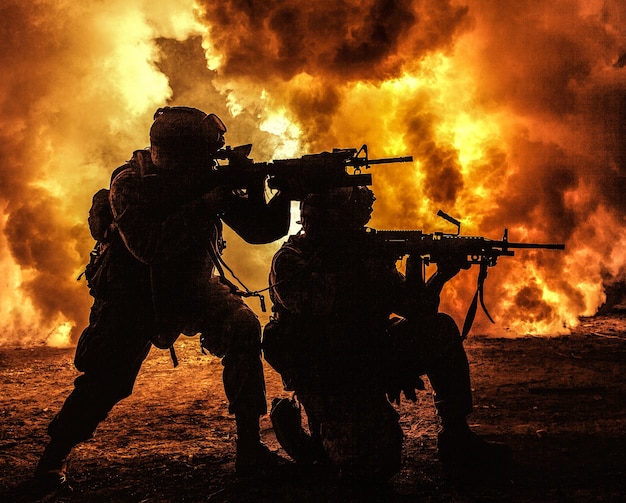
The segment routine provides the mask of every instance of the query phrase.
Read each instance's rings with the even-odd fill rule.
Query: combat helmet
[[[224,135],[226,131],[225,125],[216,114],[207,114],[199,109],[181,106],[158,108],[154,115],[154,121],[150,130],[150,142],[155,164],[159,165],[160,160],[192,161],[196,159],[211,156],[225,144]]]
[[[357,230],[365,226],[370,219],[373,210],[372,206],[375,200],[374,194],[367,186],[356,186],[354,187],[344,187],[332,189],[324,192],[307,195],[300,204],[301,223],[306,233],[311,233]]]

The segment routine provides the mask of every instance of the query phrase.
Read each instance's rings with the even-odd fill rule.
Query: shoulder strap
[[[474,320],[477,309],[478,301],[480,301],[481,306],[487,317],[491,323],[495,323],[489,313],[484,303],[484,282],[486,278],[488,266],[486,261],[481,262],[477,285],[477,289],[475,293],[467,313],[461,335],[461,339],[465,339],[469,333]]]
[[[143,177],[149,174],[154,174],[156,168],[152,161],[150,149],[141,149],[133,152],[133,155],[129,163],[139,174]]]
[[[112,184],[116,177],[123,172],[130,169],[139,174],[142,178],[150,174],[154,174],[155,170],[155,166],[152,162],[150,150],[148,149],[134,150],[132,157],[122,165],[115,169],[111,174],[110,183]]]

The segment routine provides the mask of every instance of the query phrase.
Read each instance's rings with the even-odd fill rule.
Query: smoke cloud
[[[93,244],[85,223],[93,192],[107,185],[111,171],[148,143],[148,131],[154,109],[168,104],[194,106],[217,114],[228,124],[228,144],[254,143],[253,158],[260,161],[368,143],[372,157],[412,154],[416,164],[374,167],[375,212],[372,225],[379,228],[420,228],[428,232],[453,228],[434,216],[439,208],[462,220],[462,232],[499,239],[506,226],[512,241],[566,242],[566,253],[525,252],[501,260],[487,278],[486,299],[498,324],[520,333],[566,331],[580,315],[592,315],[604,299],[604,286],[624,279],[626,148],[626,15],[620,0],[529,0],[512,5],[494,0],[372,0],[251,2],[240,0],[217,2],[187,0],[84,2],[41,0],[33,4],[9,0],[0,7],[3,77],[0,81],[0,209],[0,270],[4,279],[0,308],[0,344],[73,343],[86,323],[90,302],[84,283],[77,281]],[[266,287],[268,264],[277,245],[250,247],[229,232],[226,259],[251,289]],[[461,320],[473,292],[474,271],[457,277],[444,292],[444,307]],[[479,316],[476,330],[488,330]]]
[[[222,58],[221,68],[225,74],[255,79],[262,83],[274,79],[289,80],[303,72],[322,78],[329,82],[368,81],[379,82],[399,75],[405,65],[431,51],[450,47],[455,33],[463,23],[468,10],[467,6],[457,6],[448,1],[439,2],[431,0],[422,2],[381,0],[343,1],[329,3],[300,0],[257,3],[236,0],[229,2],[202,2],[205,10],[204,19],[210,28],[210,36],[216,51]]]

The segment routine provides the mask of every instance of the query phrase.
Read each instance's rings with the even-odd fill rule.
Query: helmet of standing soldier
[[[307,195],[300,205],[301,218],[300,222],[307,234],[331,233],[360,230],[370,221],[375,199],[374,193],[367,186],[356,186],[354,187],[344,187],[332,189],[321,193]]]
[[[210,159],[224,144],[225,125],[216,114],[208,114],[196,108],[178,106],[159,108],[154,115],[154,121],[150,130],[150,140],[153,163],[160,167],[175,167],[203,163]]]

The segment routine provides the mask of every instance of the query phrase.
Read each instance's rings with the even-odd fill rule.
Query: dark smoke
[[[441,144],[437,142],[433,129],[438,119],[426,111],[407,118],[406,122],[407,132],[406,137],[410,152],[421,162],[421,169],[425,173],[424,190],[426,196],[435,204],[445,207],[449,207],[453,205],[459,193],[463,188],[463,178],[460,172],[460,166],[457,150],[446,144]]]
[[[380,81],[399,75],[406,63],[411,63],[428,52],[451,46],[453,41],[466,22],[467,8],[448,1],[377,0],[328,2],[300,0],[295,1],[255,2],[235,0],[228,2],[202,2],[205,10],[204,19],[210,27],[210,35],[216,50],[224,59],[221,70],[225,75],[242,76],[262,82],[276,78],[287,80],[302,72],[334,82],[363,81]]]

